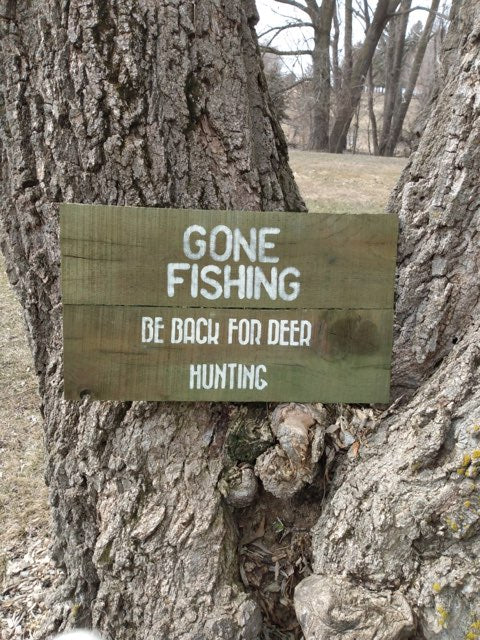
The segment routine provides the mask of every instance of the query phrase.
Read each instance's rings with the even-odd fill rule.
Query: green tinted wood
[[[61,205],[63,299],[65,304],[96,304],[257,308],[383,308],[392,307],[397,229],[397,218],[391,215],[362,215],[168,210],[82,205]],[[300,271],[301,290],[299,297],[289,304],[282,300],[272,300],[263,291],[260,299],[240,299],[233,294],[228,300],[221,298],[214,300],[191,296],[191,272],[179,272],[185,279],[185,284],[176,287],[174,300],[167,295],[167,267],[175,263],[197,264],[200,269],[211,264],[223,270],[228,266],[236,276],[240,265],[259,267],[268,275],[273,267],[280,270],[293,266]],[[249,239],[250,229],[273,228],[281,232],[267,236],[276,246],[267,252],[269,257],[278,258],[278,263],[251,262],[242,251],[240,260],[215,261],[208,255],[198,260],[189,260],[183,252],[183,234],[192,225],[202,225],[208,233],[220,224],[236,229]],[[202,237],[192,234],[192,244]],[[225,237],[220,233],[220,243]]]
[[[309,401],[320,399],[325,402],[388,402],[392,310],[312,310],[298,311],[158,308],[152,307],[69,305],[64,310],[65,376],[65,394],[68,399],[78,399],[86,392],[96,399],[151,400],[230,400]],[[238,383],[239,366],[230,368],[229,364],[265,367],[258,371],[267,385],[261,389],[251,381]],[[194,377],[191,385],[191,368],[200,365],[225,366],[226,377],[222,380],[222,371],[217,371],[217,389],[202,388],[210,385],[210,367]],[[191,344],[192,329],[200,342],[210,337],[214,344]],[[160,318],[156,339],[165,341],[155,343],[155,318]],[[142,342],[142,318],[152,319],[143,322],[143,338],[152,342]],[[231,369],[235,379],[233,385],[229,382]],[[181,341],[172,345],[172,337]]]
[[[387,402],[389,393],[397,219],[389,215],[336,215],[143,209],[81,205],[62,205],[61,212],[62,280],[64,307],[64,343],[65,397],[76,400],[86,394],[98,400],[175,400],[349,402]]]

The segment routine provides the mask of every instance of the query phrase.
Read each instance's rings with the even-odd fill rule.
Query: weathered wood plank
[[[339,402],[388,402],[393,311],[393,288],[398,220],[390,215],[336,215],[146,209],[63,204],[61,213],[62,282],[64,307],[65,396],[75,400],[86,394],[100,400],[205,400]]]
[[[392,310],[279,310],[194,309],[117,306],[67,305],[64,309],[65,395],[67,399],[78,399],[86,392],[94,399],[149,400],[221,400],[258,401],[388,402]],[[207,333],[205,324],[210,319],[213,329],[218,322],[218,344],[171,344],[173,318],[181,319],[190,318],[195,322],[202,317],[196,341],[203,340]],[[225,382],[218,373],[217,389],[197,389],[200,377],[194,377],[194,385],[190,387],[191,373],[190,366],[203,365],[227,365]],[[268,384],[263,388],[250,388],[251,383],[238,380],[239,367],[232,369],[234,381],[230,385],[228,364],[242,364],[248,367],[266,367],[258,371],[259,378]],[[229,344],[229,322],[236,322],[239,327],[241,319],[258,320],[258,324],[242,323],[253,330],[248,341],[246,331],[243,338],[248,344],[240,344],[238,331],[231,331]],[[275,322],[283,321],[298,321],[297,329],[292,332],[292,324],[285,324],[283,339],[290,345],[268,344],[270,322],[270,341],[275,341]],[[151,337],[155,317],[163,318],[157,335],[164,343],[142,342],[142,321],[143,317],[152,318],[152,324],[145,323],[143,339]],[[306,343],[309,331],[307,325],[303,325],[303,346],[301,328],[301,321],[310,324],[310,340]]]
[[[62,284],[64,304],[86,304],[256,308],[302,308],[315,309],[346,308],[392,308],[393,292],[397,230],[397,218],[391,215],[296,214],[273,212],[235,212],[150,209],[67,204],[61,206]],[[225,283],[225,267],[230,268],[230,278],[239,278],[239,266],[253,270],[259,267],[269,279],[274,268],[280,274],[286,268],[293,267],[299,271],[300,292],[294,300],[272,299],[261,286],[259,299],[238,296],[238,287],[232,286],[229,299],[222,295],[216,299],[192,296],[192,265],[197,265],[200,271],[209,265],[221,270],[221,275],[213,275],[221,283]],[[184,231],[191,225],[203,225],[208,235],[219,223],[238,230],[243,236],[250,239],[250,229],[272,228],[280,231],[265,236],[275,246],[266,251],[266,260],[278,258],[278,262],[263,262],[257,258],[254,262],[241,249],[238,261],[233,258],[217,261],[208,255],[196,260],[188,259],[183,250]],[[184,277],[185,283],[175,285],[173,298],[168,296],[168,264],[189,264],[188,270],[177,270],[174,275]],[[225,235],[219,232],[217,254],[223,252]],[[197,241],[204,238],[197,233],[191,235],[192,249],[197,250]],[[290,274],[284,280],[289,291],[295,278]],[[212,286],[204,286],[205,290],[212,291]]]

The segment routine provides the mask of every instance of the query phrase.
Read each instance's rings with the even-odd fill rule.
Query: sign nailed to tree
[[[366,215],[174,210],[67,204],[61,206],[62,283],[64,308],[64,367],[66,399],[78,399],[86,394],[98,400],[200,400],[336,402],[388,402],[389,396],[397,219],[391,215]]]

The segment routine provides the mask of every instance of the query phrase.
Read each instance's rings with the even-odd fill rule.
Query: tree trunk
[[[357,149],[358,135],[360,126],[360,118],[361,104],[359,101],[355,115],[353,130],[351,150],[355,156]]]
[[[377,121],[375,112],[374,85],[373,69],[371,64],[368,70],[367,78],[368,96],[367,100],[368,104],[369,121],[371,127],[373,151],[373,155],[379,155],[379,141]],[[371,23],[370,19],[369,6],[368,0],[364,0],[365,29],[367,33]],[[370,148],[370,143],[369,146],[369,153],[371,153]]]
[[[368,106],[369,120],[371,127],[372,136],[373,152],[374,155],[379,155],[379,140],[377,123],[375,111],[374,90],[374,84],[372,68],[370,67],[367,75],[368,83]]]
[[[343,76],[343,82],[347,85],[351,84],[351,79],[353,64],[353,8],[352,6],[353,0],[345,0],[345,16],[344,39],[344,53]]]
[[[304,209],[287,162],[286,142],[269,106],[254,30],[257,17],[253,1],[125,0],[58,1],[0,0],[0,147],[1,167],[0,210],[5,232],[3,247],[9,277],[23,305],[38,378],[45,424],[48,481],[53,512],[56,558],[65,571],[65,582],[52,609],[51,631],[70,626],[94,626],[111,639],[176,638],[188,639],[257,638],[261,623],[258,607],[239,585],[235,528],[216,487],[223,465],[221,450],[226,431],[239,410],[231,405],[144,403],[67,402],[63,400],[61,302],[59,283],[58,202],[75,202],[186,208],[292,210]]]
[[[392,88],[394,72],[398,24],[399,17],[397,16],[391,19],[385,31],[385,39],[386,43],[385,48],[384,77],[384,85],[385,89],[383,111],[383,119],[381,139],[383,139],[385,129],[389,126],[391,118],[391,111],[389,114],[389,105],[392,95]]]
[[[390,23],[390,29],[387,53],[385,92],[383,120],[383,124],[380,145],[380,154],[384,155],[391,128],[393,115],[402,99],[401,80],[403,66],[406,35],[412,0],[402,0],[400,7],[401,14],[393,19]]]
[[[478,510],[480,466],[480,389],[478,384],[480,360],[480,256],[478,233],[480,222],[480,132],[479,71],[480,6],[477,0],[464,0],[447,37],[445,51],[445,83],[418,149],[408,165],[390,203],[390,210],[399,214],[401,223],[397,285],[394,382],[398,394],[404,393],[403,403],[383,417],[367,445],[339,465],[323,513],[314,530],[315,575],[296,589],[296,606],[307,640],[359,640],[382,639],[458,640],[479,637],[480,589],[480,514]]]
[[[330,108],[331,86],[330,75],[330,35],[335,5],[335,0],[323,0],[321,7],[318,12],[318,19],[314,20],[314,48],[312,56],[313,70],[312,84],[313,88],[313,114],[309,148],[316,151],[328,150],[329,136]]]
[[[393,156],[395,151],[396,146],[401,135],[404,122],[416,87],[418,78],[436,17],[436,13],[439,8],[440,0],[432,0],[430,12],[425,25],[420,39],[418,43],[404,95],[401,101],[399,101],[392,117],[392,122],[388,137],[384,145],[383,155],[389,156]]]
[[[338,15],[338,5],[336,0],[334,5],[333,24],[332,51],[332,65],[333,87],[336,101],[341,85],[341,73],[339,59],[340,22]]]
[[[377,4],[371,25],[367,32],[365,40],[355,57],[351,77],[351,82],[343,88],[342,95],[335,118],[330,137],[330,151],[334,153],[342,153],[346,147],[347,136],[349,128],[362,94],[366,76],[374,55],[376,47],[385,27],[399,4],[400,0],[380,0]]]

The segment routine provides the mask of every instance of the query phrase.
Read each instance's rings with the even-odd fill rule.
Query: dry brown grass
[[[27,342],[19,304],[7,281],[2,259],[0,266],[0,388],[1,392],[0,413],[0,555],[9,553],[17,541],[34,530],[45,531],[48,525],[47,492],[43,478],[42,423],[38,408],[39,402],[31,355]]]
[[[298,185],[310,211],[340,213],[377,213],[383,211],[391,191],[398,179],[407,161],[403,158],[381,158],[365,155],[353,155],[347,154],[339,155],[291,150],[290,161]]]

